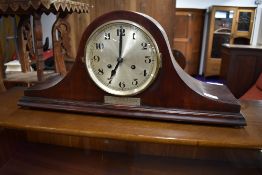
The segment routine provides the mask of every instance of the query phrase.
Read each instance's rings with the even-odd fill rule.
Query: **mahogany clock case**
[[[201,82],[191,77],[181,69],[174,59],[166,34],[160,24],[150,17],[141,13],[126,11],[113,11],[98,18],[87,27],[82,37],[74,65],[70,72],[64,77],[59,77],[36,85],[25,90],[24,95],[17,103],[21,106],[68,111],[80,112],[98,114],[109,116],[132,117],[144,119],[152,119],[173,121],[231,126],[244,126],[246,123],[244,118],[240,112],[240,106],[238,102],[226,87]],[[103,24],[114,20],[128,20],[138,24],[148,30],[155,40],[162,55],[161,60],[162,60],[161,67],[155,80],[146,90],[134,96],[123,98],[136,98],[140,99],[141,105],[109,104],[104,103],[105,96],[114,96],[105,92],[96,86],[89,76],[86,66],[83,60],[85,56],[85,48],[87,40],[95,29]]]

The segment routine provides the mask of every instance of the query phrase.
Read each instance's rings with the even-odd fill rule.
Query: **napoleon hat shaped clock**
[[[107,117],[124,117],[146,119],[151,119],[192,123],[212,124],[228,126],[243,126],[246,124],[244,118],[240,112],[240,106],[238,102],[231,93],[225,86],[209,84],[201,82],[191,77],[181,69],[175,60],[166,35],[163,29],[157,21],[147,15],[135,12],[125,11],[114,11],[101,16],[91,23],[86,29],[82,37],[74,65],[70,72],[64,77],[59,77],[34,86],[29,88],[24,92],[24,96],[19,100],[18,104],[22,106],[33,107],[45,109],[97,114]]]

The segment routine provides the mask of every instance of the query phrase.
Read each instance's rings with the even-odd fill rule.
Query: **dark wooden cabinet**
[[[262,47],[257,47],[241,45],[224,45],[222,48],[222,62],[220,76],[225,82],[225,83],[236,98],[240,98],[256,81],[258,77],[262,71]]]
[[[188,74],[193,75],[199,74],[198,73],[200,59],[201,47],[203,30],[203,26],[205,10],[197,9],[177,9],[176,12],[175,18],[174,31],[173,48],[182,52],[186,59],[186,63],[185,70]]]

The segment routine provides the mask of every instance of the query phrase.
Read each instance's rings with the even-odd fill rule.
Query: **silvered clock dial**
[[[110,21],[99,27],[93,32],[86,43],[85,52],[85,60],[87,68],[91,78],[96,84],[99,87],[103,90],[111,94],[124,96],[127,95],[134,95],[139,93],[146,89],[154,80],[157,75],[160,65],[160,54],[156,42],[150,33],[143,27],[133,22],[125,20],[118,20],[116,21]]]

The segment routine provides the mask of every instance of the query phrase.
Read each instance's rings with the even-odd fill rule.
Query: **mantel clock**
[[[191,77],[182,70],[176,62],[173,55],[166,35],[163,29],[157,21],[147,15],[139,13],[127,11],[114,11],[99,17],[86,28],[81,40],[76,60],[72,69],[65,77],[57,77],[31,87],[24,92],[24,97],[21,98],[18,104],[22,106],[56,110],[60,110],[103,115],[107,117],[113,116],[145,119],[149,119],[184,122],[191,123],[212,124],[228,126],[243,126],[246,124],[244,118],[240,112],[240,105],[234,97],[226,87],[222,85],[207,84],[199,81]]]

